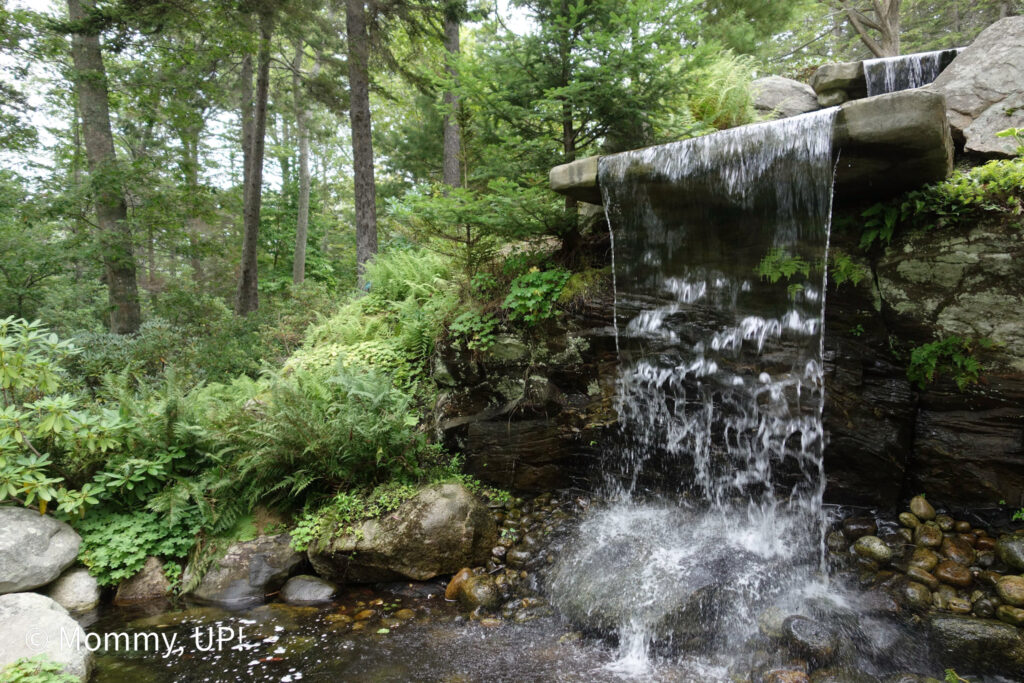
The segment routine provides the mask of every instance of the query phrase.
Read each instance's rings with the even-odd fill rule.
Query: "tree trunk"
[[[293,92],[299,141],[299,190],[297,206],[297,218],[296,237],[293,262],[293,283],[297,285],[305,281],[305,267],[308,238],[309,211],[311,187],[310,168],[310,149],[308,115],[301,92],[301,80],[300,73],[304,51],[300,42],[293,63]],[[318,75],[320,67],[319,55],[314,63],[311,73],[314,78]]]
[[[460,105],[457,95],[451,91],[445,91],[443,98],[447,108],[444,118],[443,157],[443,182],[452,187],[462,187],[461,156],[461,131],[458,119]],[[455,61],[460,52],[460,28],[461,24],[457,8],[450,6],[446,9],[444,20],[445,47],[448,59],[447,70],[454,86],[457,76]]]
[[[273,17],[269,14],[262,14],[259,19],[260,39],[258,58],[257,84],[254,104],[252,106],[251,145],[249,152],[249,161],[246,165],[248,178],[245,184],[243,219],[244,227],[241,268],[236,305],[236,314],[246,315],[258,309],[258,248],[263,166],[269,86],[270,47]],[[245,88],[245,83],[243,78],[243,95]],[[246,104],[243,98],[243,111]],[[243,131],[243,144],[246,137]]]
[[[353,153],[354,197],[356,219],[357,271],[359,286],[363,286],[364,264],[378,252],[378,241],[376,219],[374,168],[371,119],[369,99],[369,45],[368,22],[365,4],[362,0],[346,0],[346,29],[348,45],[348,60],[350,91],[350,121]]]
[[[108,97],[105,71],[98,34],[76,32],[72,34],[71,49],[74,66],[74,78],[82,119],[82,130],[89,167],[95,184],[95,205],[100,233],[99,240],[104,265],[110,311],[110,328],[112,332],[122,334],[138,332],[141,316],[131,231],[121,184],[116,168],[116,159],[110,122]],[[86,11],[93,9],[92,0],[67,0],[69,18],[81,26],[86,18]]]
[[[901,0],[872,0],[873,18],[852,7],[849,0],[838,0],[840,6],[845,13],[858,36],[875,57],[891,57],[900,55],[900,10]],[[877,33],[878,37],[873,36],[872,31]]]

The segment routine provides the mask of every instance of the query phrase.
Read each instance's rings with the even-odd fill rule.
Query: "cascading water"
[[[548,586],[554,603],[575,623],[617,636],[620,650],[615,670],[642,676],[662,648],[693,657],[688,666],[702,680],[726,679],[726,668],[757,628],[757,618],[767,606],[791,601],[820,582],[822,529],[822,321],[833,172],[831,144],[834,109],[602,158],[599,179],[615,241],[616,320],[620,359],[616,405],[621,430],[607,451],[605,492],[611,503],[587,519],[554,568]]]
[[[863,61],[868,96],[872,96],[922,87],[935,81],[938,76],[953,60],[963,48],[952,49],[867,60]]]

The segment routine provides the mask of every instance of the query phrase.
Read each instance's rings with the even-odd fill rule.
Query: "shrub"
[[[521,321],[531,325],[554,316],[554,305],[570,276],[568,271],[561,269],[543,271],[534,268],[514,280],[503,305],[508,312],[511,319]]]
[[[912,350],[907,373],[908,379],[924,389],[942,375],[947,375],[956,383],[959,390],[964,391],[967,386],[978,383],[982,366],[976,355],[977,350],[990,348],[994,345],[991,340],[983,338],[977,340],[961,338],[957,336],[950,336],[941,340],[922,345]]]
[[[64,672],[64,666],[47,658],[43,655],[38,655],[30,658],[20,658],[0,670],[0,681],[7,683],[78,683],[79,678]]]

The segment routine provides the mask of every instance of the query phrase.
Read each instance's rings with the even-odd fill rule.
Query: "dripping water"
[[[863,61],[868,96],[872,96],[922,87],[935,81],[938,76],[953,60],[963,48],[952,49],[867,60]]]
[[[615,635],[619,643],[618,672],[644,677],[659,652],[693,658],[703,680],[723,680],[731,657],[755,631],[757,614],[767,605],[819,584],[823,508],[822,349],[824,290],[833,175],[831,134],[836,109],[829,110],[730,130],[691,140],[605,157],[600,162],[600,183],[613,236],[616,334],[620,363],[616,401],[620,433],[605,448],[603,493],[612,502],[583,522],[578,537],[555,564],[549,584],[552,598],[565,616],[585,627]],[[772,283],[756,272],[761,261],[773,255],[800,259],[793,277]]]

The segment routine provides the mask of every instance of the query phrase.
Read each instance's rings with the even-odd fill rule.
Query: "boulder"
[[[365,521],[352,532],[338,537],[323,537],[310,544],[309,558],[318,575],[340,583],[370,583],[410,579],[422,581],[444,574],[451,574],[463,567],[484,564],[497,540],[497,528],[489,509],[463,485],[455,483],[445,483],[426,487],[392,513],[381,518]]]
[[[823,94],[827,100],[831,93],[841,92],[851,99],[866,96],[866,82],[862,62],[848,62],[827,64],[819,67],[811,77],[810,85],[820,98]]]
[[[52,582],[76,560],[81,540],[80,536],[67,524],[31,509],[19,507],[0,507],[0,594],[28,591]]]
[[[127,605],[165,599],[170,595],[171,585],[164,572],[162,563],[157,557],[149,556],[146,560],[142,569],[132,577],[122,582],[118,586],[114,601],[118,605]]]
[[[63,666],[64,672],[83,681],[87,681],[93,665],[93,654],[86,644],[85,633],[79,624],[53,599],[37,593],[11,593],[0,596],[0,670],[17,660],[41,655]]]
[[[304,575],[290,577],[281,590],[281,597],[286,603],[294,605],[310,605],[330,602],[337,592],[337,585],[316,576]]]
[[[964,151],[990,157],[1014,157],[1017,144],[1012,138],[996,138],[995,133],[1011,127],[1024,127],[1024,56],[1024,16],[1003,18],[984,30],[928,88],[945,96],[948,115],[954,136],[964,144]]]
[[[978,674],[999,674],[1015,677],[1024,669],[1024,635],[1015,627],[998,621],[953,615],[935,615],[928,622],[929,633],[933,641],[933,651],[943,667],[955,668],[962,671],[968,670]]]
[[[45,594],[70,612],[82,612],[87,611],[97,606],[100,600],[100,589],[97,581],[86,568],[78,567],[67,571],[46,588]]]
[[[595,204],[602,204],[602,198],[598,183],[598,167],[599,157],[595,156],[577,160],[569,163],[560,165],[552,168],[549,175],[550,188],[554,191],[572,197],[580,201]]]
[[[235,543],[229,546],[225,554],[216,560],[190,595],[197,601],[229,607],[241,607],[262,602],[267,594],[278,590],[303,561],[303,556],[290,547],[290,537],[287,533],[271,536],[262,536],[254,540]],[[189,566],[182,580],[187,584],[191,581],[193,568]]]
[[[996,546],[996,550],[1000,559],[1007,565],[1016,570],[1024,570],[1024,535],[1018,534],[1001,536],[998,540]]]
[[[754,102],[754,107],[759,113],[769,115],[773,118],[785,118],[818,110],[819,106],[815,92],[810,86],[795,80],[778,76],[770,76],[753,81],[750,87]]]

